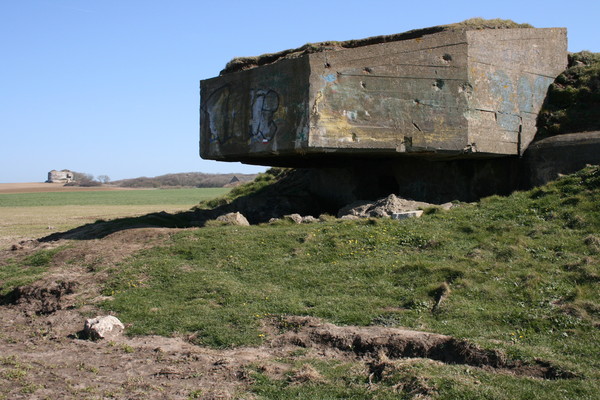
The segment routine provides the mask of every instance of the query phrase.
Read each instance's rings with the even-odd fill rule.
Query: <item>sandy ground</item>
[[[30,183],[0,183],[0,194],[7,193],[24,193],[47,192],[62,192],[85,191],[95,191],[118,190],[132,190],[127,188],[114,187],[110,186],[90,187],[65,186],[61,183],[45,183],[34,182]]]

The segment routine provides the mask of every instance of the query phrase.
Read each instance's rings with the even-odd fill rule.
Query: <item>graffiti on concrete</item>
[[[214,143],[216,142],[223,143],[230,139],[229,126],[229,101],[230,89],[228,85],[226,85],[219,88],[210,94],[201,110],[205,119],[207,117],[210,134],[209,139],[210,143]]]
[[[234,136],[249,138],[251,143],[270,143],[279,129],[274,119],[275,114],[279,108],[280,96],[276,91],[267,89],[251,89],[248,97],[241,97],[249,100],[250,118],[247,123],[248,129],[247,133],[240,125],[242,115],[238,114],[238,109],[243,109],[239,103],[240,97],[235,95],[229,85],[225,85],[211,92],[201,109],[202,115],[205,119],[210,133],[208,142],[222,144],[234,140]]]
[[[272,90],[256,89],[250,91],[252,116],[250,122],[250,137],[252,142],[268,143],[272,140],[278,129],[277,125],[274,121],[274,115],[279,107],[279,94]]]

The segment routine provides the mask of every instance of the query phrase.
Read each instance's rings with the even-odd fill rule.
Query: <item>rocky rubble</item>
[[[404,199],[392,194],[376,201],[360,201],[354,202],[340,209],[337,214],[337,218],[344,219],[377,218],[390,218],[400,220],[410,218],[419,218],[423,213],[423,209],[433,207],[437,207],[447,210],[453,207],[453,203],[445,203],[441,205]],[[310,215],[303,216],[297,212],[291,214],[287,214],[280,218],[272,218],[267,222],[272,223],[280,220],[289,221],[298,224],[319,222],[321,220]],[[249,225],[245,216],[239,212],[232,212],[219,216],[216,220],[227,224],[236,225]]]
[[[376,201],[360,201],[354,202],[342,208],[338,212],[337,217],[348,219],[376,217],[381,218],[389,217],[388,218],[402,219],[413,216],[418,217],[422,213],[408,213],[431,207],[440,207],[446,210],[452,208],[452,203],[447,203],[439,205],[400,198],[393,194],[391,194],[385,198],[380,199]]]

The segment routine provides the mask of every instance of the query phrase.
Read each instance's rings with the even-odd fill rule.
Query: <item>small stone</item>
[[[239,212],[234,212],[226,214],[220,216],[215,220],[220,221],[228,225],[249,226],[250,226],[249,222],[248,221],[244,215]]]
[[[302,217],[302,223],[312,223],[320,221],[316,218],[310,215],[309,215]]]
[[[300,214],[294,213],[295,214],[285,215],[284,218],[292,221],[298,224],[300,224],[303,222],[303,218]]]
[[[125,328],[118,318],[111,316],[99,316],[92,319],[86,319],[84,327],[84,332],[87,337],[93,340],[108,338],[113,338],[120,335]]]
[[[455,207],[455,205],[451,202],[446,202],[448,203],[441,204],[440,207],[441,208],[444,210],[449,210]]]

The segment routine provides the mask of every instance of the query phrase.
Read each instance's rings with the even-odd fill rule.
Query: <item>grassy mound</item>
[[[284,168],[271,168],[263,173],[258,174],[252,181],[236,186],[229,192],[223,196],[200,202],[195,208],[199,210],[203,210],[212,209],[230,204],[237,199],[253,194],[268,186],[273,184],[290,172],[290,169]]]
[[[86,279],[102,282],[103,308],[126,322],[129,335],[151,334],[184,336],[194,343],[219,348],[266,344],[283,331],[290,332],[301,328],[293,323],[295,316],[315,317],[343,326],[335,337],[327,334],[337,348],[337,357],[323,356],[311,347],[281,351],[274,363],[286,373],[271,373],[268,365],[249,363],[238,373],[247,383],[244,395],[270,399],[302,398],[453,399],[594,399],[600,391],[600,166],[592,166],[545,186],[506,197],[494,196],[446,211],[431,207],[421,219],[400,221],[377,219],[354,221],[334,220],[312,224],[293,225],[283,222],[246,227],[214,226],[168,233],[157,245],[148,245],[117,265],[109,262],[88,267]],[[522,372],[535,365],[549,372],[541,376],[476,367],[477,363],[438,362],[439,358],[364,358],[358,345],[378,346],[383,342],[359,342],[346,334],[352,325],[372,333],[398,327],[452,336],[454,344],[465,343],[465,349],[496,356],[500,365],[511,359],[521,362]],[[86,265],[80,252],[70,253],[69,245],[9,260],[0,270],[0,303],[13,304],[13,285],[30,283],[52,269]],[[354,355],[338,355],[344,349],[356,351]],[[262,190],[274,187],[266,183]]]
[[[196,208],[197,219],[213,219],[217,216],[230,212],[240,212],[245,215],[250,223],[255,224],[269,221],[272,218],[280,218],[286,214],[299,213],[303,215],[309,215],[318,216],[323,213],[329,213],[336,212],[339,207],[331,204],[310,189],[311,182],[315,177],[315,171],[311,169],[272,168],[261,174],[252,182],[235,187],[227,195],[211,200],[200,203]]]
[[[262,329],[263,324],[290,315],[316,316],[341,325],[401,326],[465,338],[484,348],[500,349],[511,357],[533,362],[537,359],[548,360],[587,379],[545,381],[469,370],[466,376],[464,368],[420,363],[410,370],[396,365],[374,393],[364,396],[365,381],[352,363],[311,363],[326,382],[300,386],[273,379],[256,370],[256,392],[268,398],[320,395],[395,398],[398,382],[418,380],[431,396],[442,398],[593,398],[600,388],[600,330],[600,167],[594,166],[540,188],[503,197],[496,196],[446,212],[431,208],[421,219],[400,222],[391,220],[333,221],[308,225],[275,224],[246,227],[207,227],[174,235],[166,245],[144,251],[114,272],[103,293],[112,298],[103,306],[131,325],[130,334],[189,334],[197,344],[221,347],[261,344],[269,336]]]
[[[600,130],[600,80],[600,53],[594,53],[583,51],[569,55],[569,68],[558,76],[554,83],[550,86],[546,100],[538,119],[538,132],[535,140],[560,134],[578,132]]]

